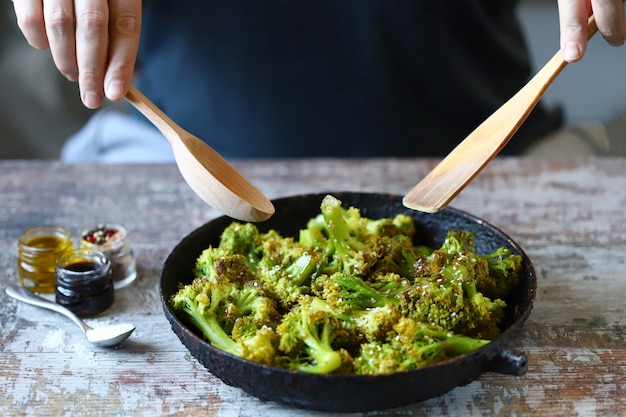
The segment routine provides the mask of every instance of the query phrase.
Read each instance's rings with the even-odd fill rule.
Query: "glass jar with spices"
[[[57,303],[66,307],[78,316],[85,317],[93,317],[101,314],[111,307],[114,301],[114,288],[112,278],[111,262],[103,253],[86,249],[77,249],[61,256],[58,260],[56,266],[56,278],[55,297]]]
[[[115,288],[119,289],[127,286],[135,280],[137,276],[136,266],[130,236],[126,228],[119,224],[109,224],[101,223],[95,227],[87,229],[82,232],[80,246],[84,248],[101,252],[111,261],[111,265],[113,281]]]
[[[43,293],[55,293],[55,267],[57,259],[65,253],[73,249],[70,232],[63,227],[52,225],[43,225],[30,228],[23,232],[18,241],[18,279],[21,285],[34,292]]]

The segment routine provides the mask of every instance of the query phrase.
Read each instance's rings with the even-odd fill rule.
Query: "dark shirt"
[[[201,138],[226,157],[312,157],[431,156],[444,155],[528,81],[530,73],[529,57],[520,26],[515,16],[515,0],[357,0],[145,0],[137,82],[140,89],[182,127]],[[504,150],[513,154],[561,125],[561,114],[538,107]]]

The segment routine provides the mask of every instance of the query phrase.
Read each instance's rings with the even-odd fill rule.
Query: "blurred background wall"
[[[36,51],[28,46],[17,29],[10,1],[0,1],[0,133],[0,159],[13,158],[57,158],[61,147],[66,138],[81,127],[92,113],[81,105],[76,84],[69,82],[57,73],[48,51]],[[626,47],[618,49],[609,46],[597,35],[591,42],[583,62],[568,66],[543,97],[548,104],[559,104],[564,108],[568,125],[591,124],[601,124],[607,128],[612,142],[622,143],[621,138],[626,138],[626,84],[624,76],[626,69]],[[558,20],[556,0],[521,0],[519,13],[526,32],[535,68],[540,68],[558,50]]]

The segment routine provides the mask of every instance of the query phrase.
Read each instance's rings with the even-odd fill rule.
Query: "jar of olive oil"
[[[73,245],[69,231],[62,227],[53,225],[44,225],[26,229],[18,239],[18,280],[25,287],[34,292],[43,293],[54,293],[56,280],[55,267],[58,258],[65,253],[73,249]]]

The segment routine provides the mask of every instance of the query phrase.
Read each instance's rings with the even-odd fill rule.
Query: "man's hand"
[[[139,42],[141,23],[141,0],[13,0],[18,25],[30,45],[38,49],[50,49],[56,66],[61,73],[71,81],[78,81],[82,100],[87,108],[96,108],[100,106],[105,96],[112,101],[123,99],[131,83]]]
[[[600,33],[611,46],[622,46],[626,39],[626,22],[623,0],[558,0],[560,24],[561,48],[565,59],[569,62],[574,62],[579,60],[584,56],[588,39],[587,25],[589,16],[593,13]]]

